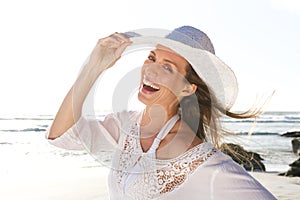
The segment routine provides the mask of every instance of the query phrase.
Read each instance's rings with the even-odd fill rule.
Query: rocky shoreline
[[[221,151],[226,154],[230,156],[233,160],[242,166],[248,171],[255,172],[265,172],[266,170],[265,166],[262,161],[264,160],[259,154],[255,152],[247,151],[241,146],[237,144],[229,143],[224,143],[221,147]],[[291,142],[293,153],[298,156],[298,159],[293,162],[289,164],[290,168],[288,171],[281,173],[277,174],[281,176],[296,177],[300,177],[300,131],[295,131],[293,132],[287,132],[281,135],[281,136],[286,137],[292,137],[294,138]]]
[[[262,162],[262,160],[265,160],[259,154],[255,152],[247,151],[241,146],[236,144],[230,143],[223,143],[221,147],[221,151],[226,154],[230,156],[233,160],[242,166],[248,171],[257,172],[265,172],[266,170],[265,166]]]
[[[287,137],[291,137],[295,138],[291,141],[292,145],[293,153],[298,156],[298,159],[292,163],[290,165],[289,163],[290,169],[286,172],[281,173],[278,175],[283,176],[296,177],[300,177],[300,131],[295,131],[293,132],[288,132],[281,135],[282,136]]]

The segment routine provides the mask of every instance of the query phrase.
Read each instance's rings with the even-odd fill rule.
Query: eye
[[[149,60],[153,62],[157,61],[156,60],[154,56],[150,55],[148,56],[148,60]]]
[[[173,71],[172,67],[167,65],[163,65],[163,68],[168,71],[170,72],[174,72]]]

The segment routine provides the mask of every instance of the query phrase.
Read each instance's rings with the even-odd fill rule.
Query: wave
[[[16,120],[16,121],[20,120],[24,121],[22,120],[34,120],[32,121],[47,120],[45,121],[49,120],[53,120],[53,117],[0,117],[0,120]]]
[[[286,123],[299,123],[300,121],[300,112],[266,112],[266,113],[260,116],[256,119],[257,123],[275,123],[273,122],[279,123],[277,122]],[[18,120],[22,121],[27,120],[39,121],[40,120],[51,121],[54,119],[53,115],[38,115],[34,116],[10,116],[0,117],[0,120],[14,120],[18,121]],[[250,122],[250,123],[254,121],[254,119],[242,119],[226,118],[222,118],[221,122],[229,122],[246,123]],[[101,117],[103,117],[102,114]]]
[[[48,127],[53,119],[53,115],[45,115],[25,116],[19,115],[21,116],[10,116],[0,116],[0,132],[41,132],[46,131]],[[278,135],[280,131],[290,130],[293,127],[299,127],[294,125],[297,123],[300,124],[300,112],[269,112],[260,116],[256,119],[256,123],[261,124],[266,131],[264,132],[254,132],[253,135]],[[234,127],[237,122],[237,127],[243,130],[244,122],[247,126],[255,121],[252,119],[240,119],[226,118],[222,118],[221,121],[224,125],[227,123],[229,127]],[[279,125],[288,129],[278,129],[276,123],[282,123]],[[247,135],[249,132],[236,133],[242,135]]]
[[[300,123],[300,114],[295,114],[297,115],[264,115],[257,118],[256,121],[258,123]],[[230,123],[234,122],[239,123],[251,123],[255,121],[254,119],[241,119],[227,118],[223,118],[221,121],[225,123]]]
[[[25,128],[27,129],[23,129],[17,130],[19,129],[4,130],[0,130],[0,131],[5,132],[44,132],[48,129],[42,128]],[[276,135],[280,135],[283,133],[271,132],[254,132],[250,135],[268,135],[272,136]],[[244,132],[234,132],[235,135],[247,135],[250,133],[246,131]]]
[[[42,128],[26,128],[24,129],[8,129],[0,130],[0,131],[5,132],[43,132],[47,130],[48,129]]]
[[[253,135],[261,135],[264,136],[262,135],[269,136],[280,135],[280,133],[274,132],[254,132],[250,134]],[[233,134],[240,135],[247,135],[250,133],[248,132],[236,132]]]
[[[6,142],[0,142],[0,145],[12,145],[14,143]]]
[[[256,123],[300,123],[300,120],[275,120],[277,121],[273,120],[257,120]],[[233,120],[221,120],[222,122],[227,123],[252,123],[255,121],[253,120],[237,120],[231,119]]]

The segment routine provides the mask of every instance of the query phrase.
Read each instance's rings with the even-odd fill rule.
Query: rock
[[[297,159],[297,160],[290,164],[289,163],[290,169],[286,172],[281,173],[278,175],[285,176],[296,177],[300,177],[300,158]],[[300,156],[300,138],[296,138],[292,140],[292,145],[293,151],[295,154]],[[285,134],[291,135],[287,137],[294,137],[296,135],[300,135],[300,132],[289,132]]]
[[[290,137],[300,137],[300,131],[295,131],[291,132],[287,132],[283,134],[281,134],[281,136]]]
[[[281,173],[278,175],[283,176],[296,177],[300,177],[300,157],[299,159],[289,165],[290,166],[292,167],[286,172],[282,173]]]
[[[246,151],[244,148],[239,145],[238,145],[231,143],[223,143],[221,147],[221,151],[226,154],[230,156],[233,160],[242,166],[248,171],[265,171],[265,167],[263,163],[261,162],[263,159],[258,153]]]
[[[283,176],[296,177],[300,177],[300,168],[296,168],[292,167],[292,168],[287,171],[287,172],[281,173],[278,175]]]
[[[292,143],[292,147],[293,151],[295,154],[300,156],[300,138],[296,138],[291,141]]]
[[[294,167],[295,167],[298,168],[296,167],[300,168],[300,157],[299,159],[290,164],[289,166]]]

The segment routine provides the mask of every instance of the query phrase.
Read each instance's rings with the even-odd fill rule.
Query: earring
[[[180,107],[178,107],[177,113],[181,118],[182,114],[182,108]]]

